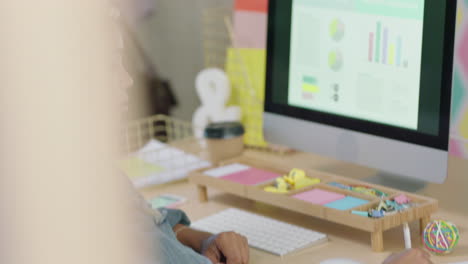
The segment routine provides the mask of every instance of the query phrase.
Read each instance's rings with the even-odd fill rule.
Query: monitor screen
[[[394,139],[440,149],[448,149],[448,134],[453,43],[453,28],[446,27],[449,9],[445,1],[433,0],[271,0],[270,5],[266,111]]]

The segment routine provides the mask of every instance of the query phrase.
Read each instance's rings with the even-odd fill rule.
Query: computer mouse
[[[362,263],[349,259],[335,258],[337,259],[330,259],[322,261],[320,264],[360,264]]]

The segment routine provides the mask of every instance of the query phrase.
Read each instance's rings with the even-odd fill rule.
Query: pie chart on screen
[[[338,71],[342,69],[343,65],[343,58],[342,54],[339,50],[335,50],[330,52],[328,58],[328,63],[330,68],[334,71]]]
[[[342,40],[344,36],[345,32],[345,26],[342,21],[338,19],[334,19],[331,23],[330,26],[329,31],[330,29],[330,35],[333,40],[337,41],[337,42]]]

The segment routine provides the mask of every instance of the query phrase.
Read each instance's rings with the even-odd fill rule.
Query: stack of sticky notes
[[[368,203],[368,201],[361,199],[329,191],[316,188],[312,190],[300,193],[293,196],[294,198],[302,200],[313,204],[322,205],[331,208],[339,210],[348,210]]]
[[[244,141],[247,145],[263,147],[267,145],[263,137],[262,123],[265,86],[266,52],[267,32],[267,24],[268,0],[235,0],[233,19],[232,48],[228,48],[225,69],[231,82],[231,97],[229,101],[229,105],[237,105],[241,107],[242,111],[242,122],[247,130],[244,136]]]
[[[204,174],[213,177],[237,183],[244,185],[256,185],[271,181],[281,175],[276,173],[260,169],[237,163],[232,164],[216,168],[205,171]]]
[[[266,49],[267,23],[268,0],[235,0],[234,25],[234,48],[243,48]]]

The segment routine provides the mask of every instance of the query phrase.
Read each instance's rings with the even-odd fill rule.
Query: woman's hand
[[[243,236],[234,232],[224,232],[219,234],[211,241],[209,243],[206,247],[202,253],[204,256],[211,260],[213,264],[225,263],[226,264],[249,264],[249,249],[247,239]]]
[[[432,264],[429,253],[426,252],[420,249],[411,249],[403,252],[391,255],[390,257],[385,260],[383,264]]]

